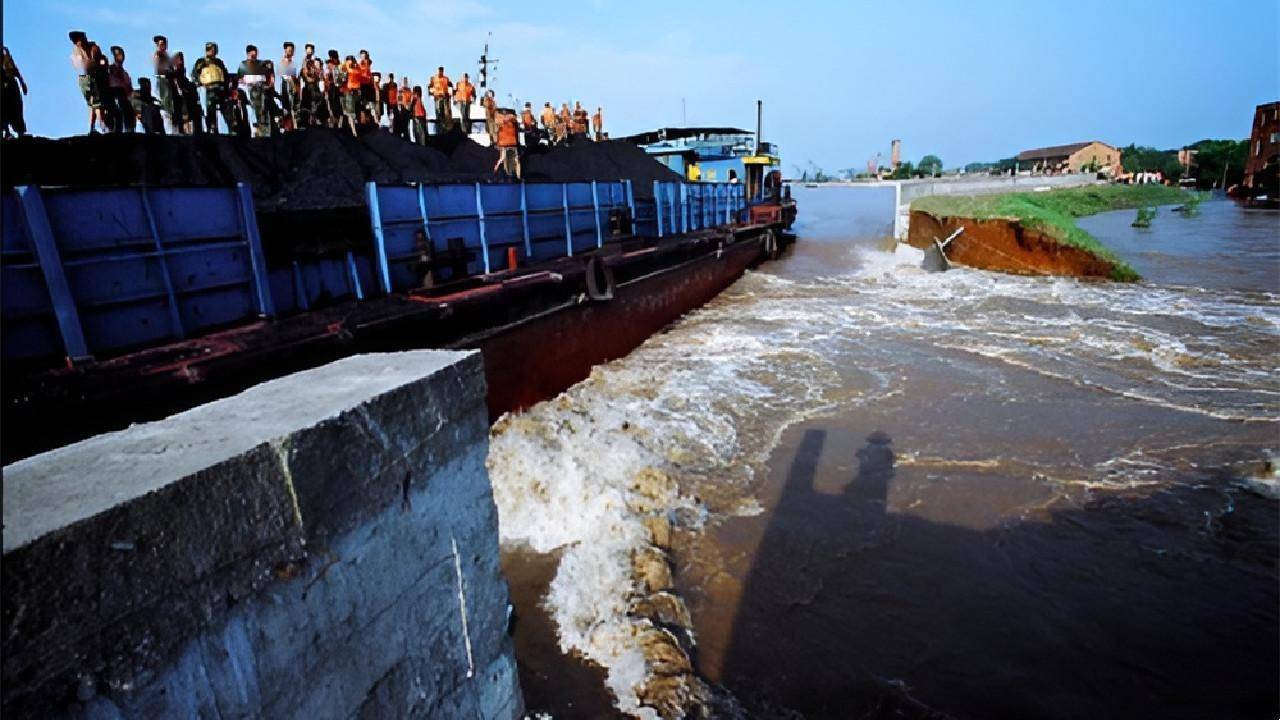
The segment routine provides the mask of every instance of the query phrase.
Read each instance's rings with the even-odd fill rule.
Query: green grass
[[[1149,207],[1140,207],[1133,222],[1131,223],[1131,227],[1140,228],[1149,228],[1157,213],[1156,207],[1147,206]]]
[[[1037,192],[1024,192],[971,196],[933,196],[917,199],[911,205],[911,210],[922,210],[937,216],[971,217],[977,219],[1005,218],[1019,220],[1024,227],[1037,229],[1063,243],[1092,253],[1113,264],[1113,279],[1127,281],[1140,279],[1135,271],[1089,234],[1075,225],[1076,218],[1107,211],[1185,202],[1189,194],[1178,188],[1155,185],[1105,185]]]

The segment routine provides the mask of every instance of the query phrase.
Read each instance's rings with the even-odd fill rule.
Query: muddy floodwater
[[[714,301],[557,398],[495,426],[489,465],[500,513],[506,566],[516,600],[516,641],[529,708],[563,718],[653,714],[650,706],[679,699],[709,714],[741,717],[1100,718],[1275,718],[1280,712],[1280,487],[1271,454],[1280,448],[1280,218],[1207,201],[1194,219],[1162,209],[1150,230],[1130,229],[1133,211],[1094,216],[1081,223],[1135,266],[1146,281],[1127,285],[956,270],[924,274],[915,249],[884,250],[890,216],[877,190],[799,189],[799,242],[786,258],[750,273]],[[665,649],[669,645],[686,649],[689,667]],[[654,571],[654,552],[671,572]]]

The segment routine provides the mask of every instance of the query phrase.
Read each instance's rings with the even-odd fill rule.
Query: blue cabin
[[[732,127],[687,127],[683,128],[664,128],[623,138],[641,147],[652,157],[691,182],[740,183],[746,187],[748,202],[763,202],[766,198],[766,179],[773,170],[780,170],[781,162],[778,146],[767,142],[757,144],[754,132]]]

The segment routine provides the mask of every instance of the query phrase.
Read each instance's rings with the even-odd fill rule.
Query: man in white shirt
[[[74,47],[69,58],[78,75],[77,80],[79,88],[89,108],[89,133],[97,132],[94,123],[105,125],[102,111],[100,89],[96,87],[92,77],[93,63],[86,34],[82,31],[70,31],[69,38]]]

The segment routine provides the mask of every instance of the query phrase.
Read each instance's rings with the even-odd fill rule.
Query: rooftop
[[[1095,142],[1105,145],[1107,144],[1100,141],[1086,141],[1062,145],[1045,147],[1022,151],[1016,157],[1018,161],[1061,157],[1065,157]]]
[[[709,135],[755,135],[752,131],[731,127],[666,127],[629,136],[620,139],[636,144],[643,145],[655,143],[664,140],[672,140]]]

